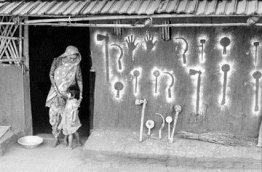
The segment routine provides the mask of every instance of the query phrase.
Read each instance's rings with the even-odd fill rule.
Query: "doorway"
[[[30,65],[30,78],[31,100],[33,127],[33,134],[47,133],[51,133],[51,126],[49,123],[49,114],[48,116],[49,109],[45,105],[46,98],[49,91],[51,85],[49,77],[49,73],[52,62],[54,58],[59,56],[64,53],[65,49],[68,45],[72,45],[76,46],[79,50],[82,56],[82,60],[80,64],[82,70],[83,82],[83,98],[79,112],[79,117],[82,124],[79,130],[80,136],[89,136],[90,132],[90,129],[92,129],[93,113],[94,95],[94,86],[95,78],[94,73],[90,72],[90,69],[92,65],[90,54],[90,41],[89,28],[58,27],[40,26],[41,27],[31,26],[29,28],[29,41],[30,49],[29,47]]]

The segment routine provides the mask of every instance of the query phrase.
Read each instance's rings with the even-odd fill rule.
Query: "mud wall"
[[[222,131],[244,136],[256,137],[258,133],[258,128],[261,112],[261,89],[256,92],[257,88],[261,88],[261,84],[257,85],[255,77],[260,77],[262,61],[261,59],[262,47],[261,29],[242,27],[217,27],[203,28],[194,27],[190,28],[171,28],[171,40],[165,42],[161,37],[161,30],[152,28],[138,29],[122,29],[122,36],[113,35],[112,29],[91,29],[91,37],[92,64],[96,73],[95,90],[94,125],[94,129],[115,129],[139,131],[142,106],[135,105],[135,99],[147,99],[147,104],[145,112],[145,121],[152,118],[156,125],[152,132],[156,134],[163,120],[154,113],[160,113],[164,116],[174,113],[174,105],[178,104],[183,107],[177,123],[177,130],[182,130],[200,133],[210,131]]]
[[[26,121],[25,113],[24,96],[29,93],[29,92],[25,94],[24,86],[22,69],[20,67],[14,66],[5,65],[1,65],[0,68],[0,96],[1,94],[0,103],[0,125],[10,125],[13,129],[27,133],[30,129],[31,125],[30,121]]]

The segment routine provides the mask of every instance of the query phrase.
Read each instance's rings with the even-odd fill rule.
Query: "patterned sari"
[[[66,95],[66,93],[69,87],[76,84],[76,79],[79,74],[78,73],[80,72],[80,68],[79,64],[81,60],[80,54],[74,62],[69,61],[66,57],[61,57],[61,56],[55,59],[52,65],[50,72],[50,76],[52,84],[51,88],[48,94],[46,101],[46,106],[50,108],[49,111],[49,121],[52,127],[52,132],[55,137],[58,137],[60,133],[60,129],[58,127],[61,121],[61,116],[64,110],[65,106],[66,100],[62,98],[63,97],[57,95],[57,93],[56,88],[62,95]]]

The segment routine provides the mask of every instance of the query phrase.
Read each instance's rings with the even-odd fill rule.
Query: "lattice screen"
[[[23,37],[22,26],[19,22],[21,18],[10,16],[4,16],[0,17],[0,44],[0,63],[7,63],[12,64],[21,65],[22,59],[22,42]]]

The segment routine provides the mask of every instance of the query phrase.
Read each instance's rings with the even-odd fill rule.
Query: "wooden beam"
[[[91,16],[86,15],[80,16],[82,15],[74,16],[67,16],[59,15],[61,16],[55,15],[31,15],[31,17],[44,17],[57,18],[55,19],[40,19],[32,20],[32,19],[25,22],[31,23],[32,22],[34,23],[43,22],[43,20],[46,20],[46,22],[55,22],[59,17],[60,22],[70,21],[72,22],[75,21],[91,21],[106,20],[104,21],[113,20],[124,20],[139,19],[143,19],[150,18],[154,19],[177,18],[203,18],[218,17],[222,18],[235,17],[249,17],[245,15],[203,15],[183,14],[154,14],[152,15],[96,15],[98,16],[90,15]],[[262,17],[259,15],[255,15],[253,16]]]
[[[250,26],[249,24],[245,23],[184,23],[166,24],[154,24],[150,26],[146,26],[142,24],[133,25],[131,24],[104,24],[86,23],[28,23],[24,23],[24,25],[41,26],[48,26],[67,27],[86,27],[105,28],[139,28],[150,27],[154,28],[167,27],[219,27],[238,26]],[[262,26],[262,24],[254,24],[257,26]]]
[[[24,62],[24,64],[27,70],[28,68],[29,70],[29,26],[24,26],[24,32],[23,30],[24,35],[23,44],[22,43],[23,47],[23,52],[22,57],[24,58],[22,58]]]
[[[22,44],[23,42],[22,41],[22,36],[23,38],[22,34],[23,36],[22,30],[23,32],[23,26],[21,25],[19,25],[19,59],[22,59],[22,53],[23,49],[22,48]]]
[[[23,68],[24,76],[23,78],[24,96],[24,106],[25,124],[25,134],[30,135],[34,134],[33,133],[32,120],[31,101],[30,92],[30,84],[29,65],[29,26],[24,26],[22,32],[24,38],[22,41],[22,50]],[[19,36],[22,37],[22,35]]]

